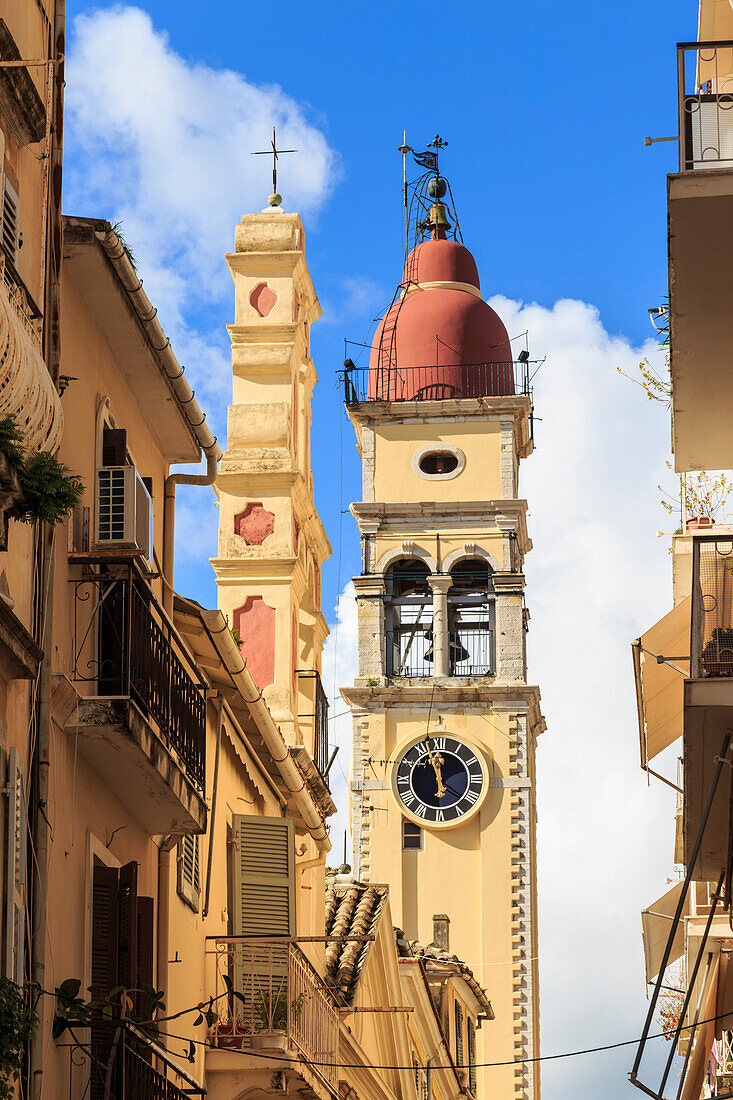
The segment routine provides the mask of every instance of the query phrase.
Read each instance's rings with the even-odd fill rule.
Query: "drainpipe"
[[[51,660],[53,629],[53,527],[44,523],[41,533],[43,544],[42,569],[42,601],[41,646],[44,653],[39,674],[36,749],[34,756],[35,774],[35,799],[31,824],[35,854],[35,876],[33,888],[30,954],[31,958],[31,981],[36,993],[47,988],[45,976],[45,957],[47,934],[47,898],[49,851],[48,799],[49,791],[51,700]],[[42,1094],[45,1033],[44,1023],[46,999],[39,995],[38,1023],[30,1048],[29,1068],[32,1100],[40,1100]]]
[[[193,475],[177,473],[168,476],[165,481],[164,492],[163,535],[163,548],[162,569],[164,582],[163,589],[163,607],[172,620],[174,594],[173,583],[175,523],[175,500],[176,486],[179,484],[205,486],[213,486],[217,473],[217,464],[221,453],[215,440],[213,446],[207,453],[207,472],[203,475]]]
[[[166,991],[168,971],[170,914],[170,893],[171,851],[176,845],[178,838],[174,835],[168,835],[162,838],[158,856],[158,896],[156,942],[157,946],[156,959],[156,983],[159,990]],[[166,1046],[164,1028],[159,1037],[161,1045]]]
[[[212,795],[212,801],[209,825],[209,839],[205,893],[204,901],[202,909],[202,921],[206,918],[209,911],[210,891],[215,834],[216,811],[221,740],[224,708],[225,704],[223,696],[219,692],[219,702],[217,722],[216,747]]]

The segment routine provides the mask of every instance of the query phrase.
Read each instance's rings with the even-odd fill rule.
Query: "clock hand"
[[[431,763],[435,772],[437,789],[436,792],[436,797],[439,799],[443,797],[446,793],[446,789],[442,777],[442,766],[444,760],[441,754],[435,753],[431,758]]]

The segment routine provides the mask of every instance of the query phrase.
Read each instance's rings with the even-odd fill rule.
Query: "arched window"
[[[494,674],[494,595],[490,567],[483,559],[466,559],[456,563],[451,571],[452,585],[448,594],[449,655],[451,676],[485,676]]]
[[[388,676],[415,677],[432,675],[433,670],[431,654],[432,628],[432,592],[428,583],[428,568],[420,559],[402,558],[392,564],[385,574],[386,671]]]

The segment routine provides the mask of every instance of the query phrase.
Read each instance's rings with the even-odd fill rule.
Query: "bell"
[[[435,229],[441,230],[445,230],[451,227],[451,223],[449,222],[444,204],[438,201],[431,204],[428,220],[428,224]]]
[[[449,639],[449,645],[450,659],[452,664],[458,664],[466,660],[470,655],[468,651],[463,645],[458,634],[451,632]]]

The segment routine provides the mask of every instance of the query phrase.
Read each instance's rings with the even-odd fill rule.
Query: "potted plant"
[[[258,995],[255,1004],[256,1015],[255,1032],[251,1037],[250,1044],[253,1049],[288,1049],[288,1002],[286,990],[275,993],[263,992]],[[290,1001],[290,1011],[293,1021],[297,1021],[303,1010],[304,996],[301,994]]]

